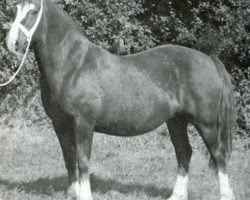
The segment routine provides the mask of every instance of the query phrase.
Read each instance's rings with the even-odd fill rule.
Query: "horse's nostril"
[[[17,40],[15,43],[15,50],[17,51],[19,47],[19,42]]]

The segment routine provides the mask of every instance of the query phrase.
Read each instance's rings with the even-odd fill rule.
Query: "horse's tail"
[[[230,158],[232,150],[232,136],[234,131],[235,125],[235,104],[233,91],[233,87],[231,82],[230,77],[223,64],[218,58],[217,56],[211,56],[212,59],[215,64],[220,75],[223,80],[223,89],[222,93],[220,109],[218,113],[218,128],[219,132],[218,141],[220,146],[222,144],[225,148],[226,152],[226,161]]]

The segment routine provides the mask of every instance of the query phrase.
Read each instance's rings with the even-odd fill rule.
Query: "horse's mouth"
[[[15,41],[11,41],[8,37],[10,36],[7,36],[6,43],[7,49],[13,54],[19,57],[20,56],[25,53],[25,46],[26,44],[22,47],[18,45]]]

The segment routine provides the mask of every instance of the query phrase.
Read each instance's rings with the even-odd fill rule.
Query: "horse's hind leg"
[[[175,149],[178,165],[178,173],[177,178],[172,195],[171,196],[168,200],[187,200],[188,198],[187,190],[188,178],[188,173],[190,161],[192,153],[192,149],[189,142],[187,132],[188,121],[186,117],[183,115],[178,114],[180,115],[176,115],[168,120],[167,123],[171,139]]]
[[[226,168],[226,151],[225,146],[219,138],[218,136],[219,132],[216,123],[211,123],[208,125],[202,125],[200,124],[196,126],[204,141],[211,155],[211,158],[213,162],[215,169],[217,169],[218,173],[219,182],[220,190],[220,196],[221,196],[220,200],[235,200],[235,198],[232,190],[229,184],[229,181]]]
[[[76,164],[76,160],[75,143],[74,130],[73,130],[65,124],[65,122],[54,121],[53,123],[54,129],[58,137],[62,150],[65,162],[66,170],[67,168],[68,176],[69,186],[67,194],[70,199],[76,199],[79,192],[79,184],[77,180],[77,175],[76,170],[77,172]]]

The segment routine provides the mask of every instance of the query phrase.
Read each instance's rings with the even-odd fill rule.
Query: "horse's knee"
[[[225,147],[222,145],[215,144],[212,146],[208,147],[209,153],[210,151],[211,159],[212,163],[211,163],[214,168],[215,166],[215,170],[219,170],[223,172],[225,172],[226,168],[226,154]]]
[[[78,167],[79,173],[83,174],[88,173],[89,169],[88,163],[85,159],[83,160],[78,160]]]

